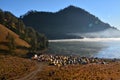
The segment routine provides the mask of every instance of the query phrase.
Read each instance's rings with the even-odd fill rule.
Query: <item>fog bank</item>
[[[49,42],[67,42],[80,41],[120,41],[120,38],[85,38],[83,39],[65,39],[53,40],[49,40]]]

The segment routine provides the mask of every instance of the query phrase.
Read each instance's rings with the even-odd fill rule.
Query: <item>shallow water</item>
[[[50,40],[49,48],[49,52],[52,53],[56,54],[71,55],[76,55],[89,57],[93,57],[108,58],[120,58],[120,39],[118,38],[107,38],[109,39],[101,38],[103,39],[98,38],[94,38],[92,39],[75,39],[59,40]]]

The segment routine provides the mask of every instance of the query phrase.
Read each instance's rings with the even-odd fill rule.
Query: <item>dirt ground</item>
[[[53,66],[47,66],[45,67],[40,71],[36,74],[34,80],[120,80],[120,62],[111,62],[113,63],[103,64],[97,64],[93,63],[84,65],[69,65],[61,67]]]

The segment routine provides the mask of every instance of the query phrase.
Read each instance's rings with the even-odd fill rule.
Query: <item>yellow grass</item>
[[[27,59],[20,58],[18,57],[8,56],[0,55],[0,80],[4,79],[11,80],[9,79],[15,80],[15,78],[21,77],[28,73],[32,71],[36,68],[35,63]]]
[[[8,45],[8,39],[7,41],[6,37],[8,34],[8,33],[15,39],[15,43],[16,47],[18,47],[18,46],[22,48],[15,48],[17,49],[15,50],[14,51],[15,55],[21,56],[26,54],[27,52],[28,54],[28,50],[25,48],[29,48],[30,46],[27,42],[19,38],[19,35],[18,35],[9,29],[4,26],[0,24],[0,53],[5,54],[7,54],[9,50]]]
[[[0,42],[7,42],[6,37],[8,34],[8,33],[14,37],[15,39],[15,43],[18,45],[16,46],[21,46],[30,47],[30,45],[28,43],[18,37],[20,36],[18,35],[4,26],[0,24]]]
[[[115,63],[103,64],[95,64],[79,65],[70,65],[58,68],[59,67],[53,66],[48,66],[44,68],[42,72],[39,72],[36,76],[36,80],[120,80],[120,62],[113,62]]]

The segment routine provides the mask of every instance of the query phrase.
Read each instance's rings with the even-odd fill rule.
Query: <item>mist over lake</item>
[[[87,38],[83,39],[69,39],[53,40],[49,40],[50,44],[49,42],[49,52],[52,53],[56,54],[69,55],[76,55],[80,56],[93,57],[108,58],[120,58],[120,38]]]

